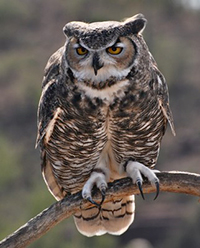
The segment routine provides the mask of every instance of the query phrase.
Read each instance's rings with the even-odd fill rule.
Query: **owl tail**
[[[119,199],[114,197],[113,201],[107,202],[102,204],[101,208],[99,208],[95,205],[86,209],[80,209],[80,212],[77,212],[74,218],[76,226],[80,233],[86,236],[90,237],[96,235],[98,236],[107,233],[114,235],[119,235],[125,232],[133,221],[134,219],[135,208],[135,204],[134,195],[133,196],[129,196]]]

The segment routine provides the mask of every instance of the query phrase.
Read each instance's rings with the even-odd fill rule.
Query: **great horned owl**
[[[169,105],[168,92],[166,82],[149,50],[141,34],[147,21],[141,13],[121,22],[112,21],[102,22],[97,22],[89,24],[81,22],[70,22],[63,28],[67,43],[50,57],[46,67],[43,83],[43,88],[38,111],[38,131],[37,144],[41,144],[42,172],[46,183],[50,191],[57,200],[82,190],[82,197],[92,202],[93,206],[87,209],[81,209],[74,216],[75,222],[79,231],[86,236],[101,235],[107,233],[118,235],[126,231],[134,219],[134,211],[135,207],[134,196],[120,198],[113,196],[113,200],[109,202],[103,202],[99,205],[92,200],[91,191],[94,186],[98,187],[104,197],[108,182],[124,177],[130,177],[138,186],[142,192],[142,175],[147,177],[149,181],[157,187],[157,194],[159,190],[159,181],[153,169],[156,163],[162,138],[168,121],[174,134],[174,129],[172,116]]]

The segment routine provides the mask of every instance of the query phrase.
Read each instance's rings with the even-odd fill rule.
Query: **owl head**
[[[89,80],[97,83],[103,81],[113,78],[120,80],[126,77],[133,65],[138,63],[137,57],[139,40],[138,39],[146,24],[146,20],[142,14],[138,14],[121,22],[112,21],[88,23],[80,22],[71,22],[65,25],[64,29],[63,29],[67,39],[65,47],[65,53],[64,57],[67,67],[70,68],[73,73],[74,77],[80,81],[85,81]]]

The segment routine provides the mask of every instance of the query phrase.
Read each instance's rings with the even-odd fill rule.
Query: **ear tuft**
[[[71,23],[67,23],[63,28],[63,33],[64,31],[65,36],[69,38],[69,37],[73,36],[73,29]]]
[[[130,33],[135,34],[141,33],[144,29],[146,25],[147,21],[142,14],[138,14],[134,16],[125,20],[124,23],[126,28],[128,28]]]

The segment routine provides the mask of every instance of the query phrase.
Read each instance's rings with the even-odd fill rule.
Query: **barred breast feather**
[[[128,162],[130,171],[135,161],[137,168],[154,168],[159,154],[160,144],[168,123],[170,124],[173,133],[175,134],[172,115],[169,105],[168,91],[165,79],[158,69],[155,61],[149,51],[140,33],[144,26],[146,21],[142,15],[137,15],[123,24],[128,29],[123,32],[122,40],[118,39],[111,42],[111,52],[115,53],[116,49],[113,44],[117,44],[120,52],[126,45],[131,47],[132,57],[128,51],[123,61],[119,59],[113,62],[114,55],[111,56],[109,65],[105,54],[104,63],[93,49],[100,49],[100,55],[102,52],[92,34],[95,25],[91,25],[89,37],[84,31],[88,24],[84,24],[80,34],[76,29],[82,24],[74,23],[75,32],[71,23],[65,32],[69,35],[66,45],[58,50],[49,60],[45,72],[45,76],[43,80],[43,88],[38,110],[38,134],[36,144],[41,147],[42,172],[44,179],[52,195],[58,200],[84,189],[86,193],[86,199],[90,199],[90,192],[95,183],[94,178],[103,183],[103,195],[107,183],[123,177],[130,176],[126,170]],[[135,210],[135,200],[134,196],[119,198],[113,196],[113,200],[103,202],[101,206],[93,205],[86,209],[80,208],[74,217],[77,228],[81,233],[87,236],[100,235],[107,233],[118,235],[126,231],[133,221]],[[81,42],[88,42],[93,42],[91,53],[93,57],[91,62],[87,56],[84,63],[81,56],[80,62],[77,58],[79,50],[75,54],[75,49],[80,49]],[[114,23],[114,28],[118,33],[122,32],[122,24]],[[99,32],[97,36],[103,35],[103,26],[98,23],[99,28],[94,32]],[[89,45],[85,44],[80,50],[80,54],[87,52]],[[117,33],[113,30],[107,32],[114,40]],[[110,30],[112,25],[106,22],[106,27]],[[95,81],[90,80],[88,75],[92,75]],[[124,38],[126,32],[131,37]],[[85,66],[81,72],[81,68],[85,62]],[[116,76],[110,74],[117,71]],[[100,74],[99,79],[97,75],[98,69]],[[80,35],[85,35],[82,41]],[[154,173],[154,180],[158,180]],[[106,46],[105,53],[109,50]],[[74,58],[76,62],[69,60]],[[75,38],[70,36],[74,33]],[[83,75],[88,78],[82,79]],[[95,68],[93,72],[91,65]],[[70,62],[73,68],[69,66]],[[97,187],[101,189],[101,185]]]
[[[165,117],[167,112],[163,115],[162,108],[165,108],[164,102],[160,109],[160,104],[154,92],[149,93],[149,88],[146,90],[138,90],[137,87],[129,85],[126,90],[127,91],[122,99],[116,98],[111,104],[97,97],[91,98],[80,90],[76,85],[71,86],[63,84],[56,76],[44,86],[43,93],[40,102],[39,117],[40,115],[39,128],[40,126],[38,139],[41,145],[43,162],[42,164],[43,176],[51,192],[58,201],[66,195],[80,191],[91,173],[109,139],[111,143],[114,158],[116,164],[113,168],[113,177],[111,172],[110,181],[123,176],[119,174],[116,168],[130,158],[133,158],[145,164],[146,166],[153,167],[156,161],[161,139],[166,127],[166,121]],[[74,216],[76,225],[80,232],[87,236],[100,235],[107,232],[114,234],[119,234],[124,232],[133,221],[135,208],[134,196],[118,199],[114,199],[110,202],[104,203],[101,208],[93,206],[87,209],[82,209]],[[155,82],[149,82],[151,88]]]

